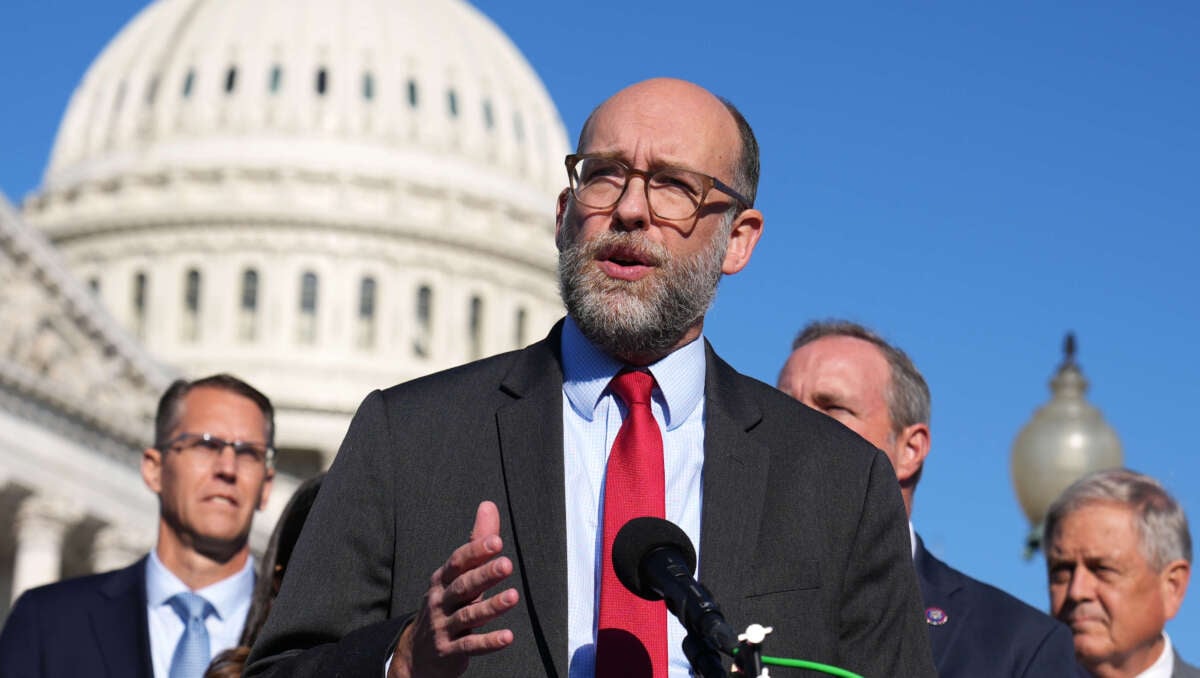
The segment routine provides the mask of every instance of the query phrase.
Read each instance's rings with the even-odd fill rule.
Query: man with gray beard
[[[702,337],[704,318],[722,274],[738,274],[747,264],[762,232],[763,215],[753,208],[759,167],[757,143],[748,123],[732,105],[691,82],[656,78],[630,86],[602,103],[583,125],[577,152],[566,158],[568,184],[558,198],[556,216],[560,287],[569,314],[540,343],[371,394],[361,405],[313,509],[270,619],[251,655],[247,676],[452,676],[683,677],[692,669],[682,647],[687,631],[660,603],[641,600],[618,583],[611,556],[614,533],[632,517],[653,516],[676,523],[699,548],[699,575],[735,628],[757,623],[775,627],[765,644],[768,654],[838,665],[866,676],[934,676],[912,567],[904,507],[887,457],[845,428],[725,364]]]

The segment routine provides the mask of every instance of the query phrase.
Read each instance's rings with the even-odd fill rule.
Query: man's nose
[[[1067,591],[1067,598],[1074,601],[1090,600],[1094,598],[1096,580],[1093,574],[1085,568],[1079,567],[1074,570],[1071,576]]]
[[[627,184],[624,191],[615,208],[614,213],[618,226],[626,230],[638,230],[646,227],[651,219],[651,211],[647,196],[647,188],[646,177],[639,175],[630,174],[627,179]]]
[[[215,472],[221,475],[232,477],[236,475],[237,465],[238,461],[236,451],[232,443],[226,443],[216,456],[215,462]]]

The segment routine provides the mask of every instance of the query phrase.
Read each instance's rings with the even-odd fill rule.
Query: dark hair
[[[718,97],[732,116],[738,128],[741,144],[740,154],[733,178],[733,187],[741,193],[751,203],[744,208],[754,207],[760,174],[760,149],[753,131],[749,123],[732,102],[723,97]]]
[[[216,656],[209,665],[203,678],[232,678],[241,675],[250,650],[266,621],[287,569],[288,562],[325,476],[324,471],[302,483],[295,491],[280,515],[261,561],[245,623],[237,646],[223,651]]]
[[[257,405],[264,417],[266,441],[269,450],[274,450],[274,409],[269,399],[259,391],[240,379],[228,374],[222,373],[191,381],[179,379],[172,383],[159,400],[155,421],[155,447],[160,450],[164,448],[183,415],[183,402],[188,393],[197,388],[211,388],[225,391],[246,397]],[[268,453],[268,462],[274,456]]]

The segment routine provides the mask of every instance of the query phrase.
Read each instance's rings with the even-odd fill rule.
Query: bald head
[[[751,127],[735,106],[728,101],[691,82],[670,78],[656,78],[629,85],[599,105],[585,121],[577,143],[577,153],[594,152],[599,142],[594,136],[599,121],[616,118],[619,124],[638,124],[638,120],[675,121],[700,134],[694,141],[701,140],[715,152],[715,157],[722,165],[721,171],[712,175],[729,184],[747,198],[752,207],[755,200],[759,173],[759,148]],[[653,131],[653,127],[645,126],[646,131]],[[627,118],[630,113],[637,114],[631,119]]]

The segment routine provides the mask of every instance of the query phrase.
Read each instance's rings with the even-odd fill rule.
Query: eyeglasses
[[[655,216],[667,220],[686,220],[696,215],[709,192],[715,189],[733,198],[745,208],[751,207],[751,202],[732,188],[714,177],[678,167],[665,167],[652,171],[637,170],[614,158],[593,154],[574,154],[566,156],[565,161],[572,193],[580,204],[596,209],[605,209],[617,204],[625,193],[631,176],[640,176],[643,180],[647,203]]]
[[[165,448],[173,450],[182,450],[210,462],[220,457],[226,447],[231,447],[234,451],[237,463],[272,463],[275,449],[262,444],[238,440],[229,441],[208,433],[189,433],[185,432],[178,435],[166,443]]]

